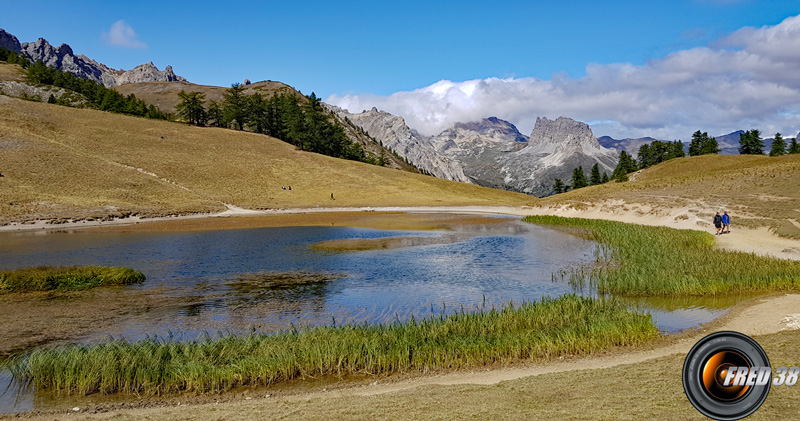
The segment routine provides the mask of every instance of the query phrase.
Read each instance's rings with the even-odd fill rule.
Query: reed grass
[[[599,265],[590,269],[583,268],[568,274],[570,283],[578,289],[587,285],[596,288],[598,292],[619,295],[689,295],[700,296],[735,293],[800,290],[800,262],[756,255],[751,253],[728,251],[716,249],[713,235],[699,231],[647,226],[610,221],[550,216],[528,216],[525,221],[542,225],[555,226],[572,230],[579,229],[587,238],[597,241],[596,257]]]
[[[0,271],[0,294],[7,293],[15,293],[41,291],[72,291],[83,290],[103,286],[121,286],[142,282],[146,279],[142,273],[129,268],[119,267],[85,266],[57,267],[45,266],[38,266],[6,271]]]
[[[481,312],[434,316],[418,321],[385,325],[356,325],[312,327],[274,334],[256,334],[182,342],[153,339],[136,342],[117,341],[96,345],[73,345],[52,349],[41,349],[11,358],[4,364],[19,381],[32,383],[40,390],[47,390],[62,394],[79,394],[127,392],[151,394],[163,394],[183,391],[218,392],[244,385],[267,385],[286,380],[327,375],[382,374],[463,368],[527,359],[540,360],[566,355],[588,354],[613,347],[645,343],[659,336],[649,314],[636,313],[612,298],[592,298],[567,295],[557,298],[545,298],[540,301]]]

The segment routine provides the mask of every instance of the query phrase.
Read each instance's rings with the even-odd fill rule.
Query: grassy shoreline
[[[291,379],[329,375],[368,374],[387,374],[399,372],[423,372],[479,366],[521,360],[544,360],[566,355],[583,355],[615,347],[648,343],[660,336],[649,315],[632,311],[613,299],[596,299],[567,295],[562,297],[477,313],[463,313],[388,325],[358,325],[317,327],[269,335],[256,335],[187,342],[143,341],[133,343],[121,341],[89,346],[73,345],[52,349],[40,349],[10,359],[3,364],[21,381],[33,383],[37,388],[61,394],[79,394],[129,392],[156,395],[186,391],[195,392],[218,392],[245,385],[267,385]]]
[[[569,230],[600,243],[596,252],[598,264],[596,268],[573,271],[568,281],[577,288],[588,286],[597,288],[598,292],[626,296],[709,296],[724,294],[751,292],[794,291],[800,290],[800,262],[760,256],[750,253],[720,250],[715,248],[713,235],[699,231],[647,226],[610,221],[550,216],[528,216],[523,221]]]
[[[129,268],[119,267],[87,266],[54,267],[48,266],[39,266],[6,271],[0,271],[0,294],[48,291],[79,291],[104,286],[123,286],[142,282],[146,279],[142,273]]]

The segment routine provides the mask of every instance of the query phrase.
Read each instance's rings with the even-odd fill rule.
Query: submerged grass
[[[6,271],[0,271],[0,294],[41,291],[72,291],[83,290],[101,286],[121,286],[142,282],[146,279],[142,273],[129,268],[119,267],[85,266],[60,267],[38,266]]]
[[[591,270],[574,272],[570,278],[571,285],[581,288],[587,284],[597,288],[598,292],[622,295],[693,295],[697,296],[736,293],[793,290],[800,290],[800,262],[761,256],[750,253],[727,251],[714,248],[715,243],[713,235],[701,231],[654,227],[610,221],[550,216],[528,216],[525,221],[542,225],[564,227],[571,230],[579,229],[591,239],[600,243],[596,252],[598,261],[604,264]]]
[[[565,355],[592,353],[613,347],[645,343],[660,336],[649,315],[631,311],[614,299],[602,298],[597,299],[569,295],[501,309],[475,313],[461,313],[387,325],[358,325],[315,327],[269,335],[261,334],[184,342],[171,342],[152,339],[133,343],[122,341],[90,346],[74,345],[51,349],[42,349],[11,358],[4,364],[19,381],[32,383],[38,388],[62,394],[78,394],[126,392],[160,394],[184,391],[217,392],[243,385],[265,385],[306,376],[343,375],[358,373],[378,374],[460,368],[512,361],[520,359],[539,360]]]

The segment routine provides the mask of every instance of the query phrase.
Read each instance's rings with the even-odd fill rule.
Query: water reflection
[[[566,282],[553,282],[551,274],[593,261],[594,243],[557,231],[511,219],[504,223],[460,226],[451,231],[412,232],[340,227],[293,227],[169,233],[40,232],[0,234],[0,269],[42,265],[114,265],[131,267],[143,271],[148,279],[142,284],[116,289],[105,289],[73,294],[50,294],[20,297],[0,297],[0,304],[5,310],[0,320],[0,353],[45,344],[106,341],[110,337],[134,340],[155,336],[186,341],[206,335],[246,333],[252,331],[272,332],[293,326],[352,323],[388,323],[456,311],[474,311],[573,292]],[[660,328],[670,332],[698,325],[719,316],[739,299],[681,299],[641,298],[627,300],[631,306],[652,311]],[[310,245],[345,240],[378,244],[391,237],[414,237],[413,241],[399,243],[404,247],[345,252],[313,250]],[[0,398],[0,412],[31,410],[32,395],[18,402],[7,393]],[[11,380],[7,373],[0,373],[0,389]],[[41,332],[35,339],[30,332]]]

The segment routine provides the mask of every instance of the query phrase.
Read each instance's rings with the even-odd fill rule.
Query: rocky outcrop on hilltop
[[[4,30],[0,28],[0,48],[4,48],[18,54],[21,52],[21,46],[18,40],[15,36],[8,33]]]
[[[117,85],[135,83],[159,81],[162,82],[167,82],[186,81],[186,79],[175,74],[172,67],[168,64],[162,72],[159,69],[151,62],[140,65],[128,71],[125,71],[116,78]]]
[[[20,43],[16,37],[0,29],[0,47],[25,55],[32,61],[41,61],[48,66],[66,71],[79,77],[100,83],[107,87],[117,86],[123,84],[143,82],[155,82],[186,81],[186,79],[175,74],[171,66],[167,66],[164,71],[160,71],[152,62],[138,66],[128,71],[114,69],[82,55],[75,55],[71,47],[65,43],[55,47],[42,37],[34,42]]]
[[[108,87],[117,85],[116,79],[117,71],[82,55],[76,56],[70,46],[66,44],[62,44],[58,47],[54,47],[43,38],[39,38],[36,42],[21,43],[22,53],[28,57],[32,62],[41,61],[49,67],[60,69],[81,78],[92,80]]]
[[[511,155],[501,170],[506,183],[525,193],[541,196],[551,193],[554,179],[559,178],[568,183],[575,167],[582,166],[586,175],[595,163],[599,164],[600,170],[611,173],[616,165],[617,153],[600,145],[587,124],[565,117],[552,120],[542,117],[537,119],[527,146]]]
[[[360,127],[385,147],[393,151],[404,158],[418,168],[440,178],[464,182],[470,182],[461,165],[437,152],[430,139],[420,135],[408,127],[403,118],[374,108],[355,114],[335,106],[327,105],[334,113]]]

